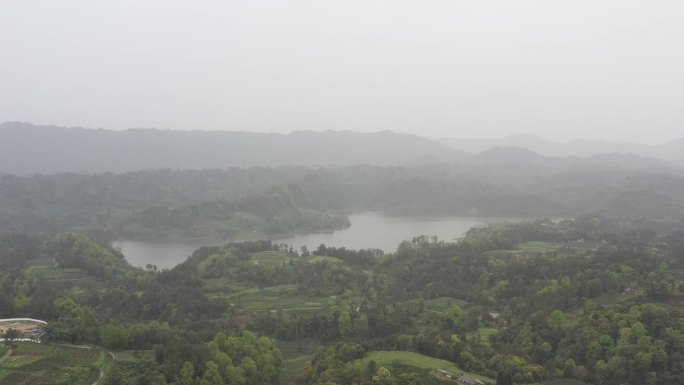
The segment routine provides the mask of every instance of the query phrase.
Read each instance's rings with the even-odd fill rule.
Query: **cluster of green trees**
[[[473,229],[459,242],[449,243],[422,236],[403,242],[394,253],[326,247],[297,251],[265,241],[246,242],[198,249],[186,262],[171,270],[156,271],[131,268],[120,254],[82,234],[70,232],[49,236],[28,236],[15,231],[0,231],[0,310],[3,315],[23,314],[50,321],[48,339],[79,343],[93,343],[109,349],[154,350],[155,359],[116,364],[110,384],[253,384],[276,383],[282,360],[271,338],[296,342],[316,341],[324,346],[296,381],[301,384],[429,384],[436,378],[432,374],[399,365],[360,367],[356,360],[375,350],[404,350],[450,361],[461,368],[509,383],[524,384],[555,378],[570,378],[603,385],[635,383],[668,384],[684,382],[684,312],[681,307],[684,290],[681,230],[642,222],[623,225],[596,215],[561,221],[538,220]],[[238,306],[208,295],[208,282],[219,280],[254,289],[282,285],[295,288],[291,295],[332,299],[318,311],[253,311],[236,300]],[[286,256],[281,263],[253,263],[252,254],[275,250]],[[450,304],[436,312],[430,306],[447,297]],[[72,279],[65,273],[78,270],[86,275]],[[491,331],[482,336],[483,327]]]
[[[304,182],[311,170],[300,167],[283,167],[277,169],[265,168],[189,171],[146,171],[117,174],[80,175],[74,174],[39,175],[23,177],[0,174],[0,227],[32,234],[61,232],[70,229],[85,233],[104,242],[118,236],[241,236],[257,234],[290,234],[294,232],[315,231],[347,227],[349,223],[342,211],[347,205],[335,198],[314,192],[290,181],[295,180]]]
[[[271,339],[258,336],[243,329],[238,335],[229,336],[221,332],[208,342],[198,343],[191,336],[185,340],[181,340],[177,337],[169,339],[164,345],[156,345],[156,362],[162,364],[156,365],[151,362],[135,365],[118,363],[116,368],[106,380],[106,384],[161,384],[172,383],[182,385],[243,385],[276,384],[278,380],[278,372],[281,361],[280,353]]]
[[[46,247],[49,251],[55,263],[59,266],[67,268],[74,267],[80,268],[93,275],[99,277],[109,277],[118,275],[125,271],[129,266],[122,255],[97,244],[93,242],[84,235],[72,232],[57,234]]]
[[[220,378],[216,381],[207,383],[223,383],[250,384],[273,383],[277,382],[280,359],[279,353],[272,340],[264,337],[258,338],[253,334],[243,330],[239,336],[228,337],[220,332],[208,345],[212,360],[208,361],[207,368],[215,362]]]

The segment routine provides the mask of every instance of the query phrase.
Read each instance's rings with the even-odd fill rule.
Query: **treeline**
[[[266,169],[262,168],[173,172],[168,170],[134,173],[85,175],[69,174],[23,177],[0,175],[0,228],[13,229],[23,233],[55,233],[69,229],[84,232],[98,239],[106,240],[118,236],[207,236],[224,237],[260,234],[280,234],[346,227],[349,223],[341,211],[346,205],[331,205],[329,200],[315,199],[299,190],[288,187],[287,181],[302,179],[310,170],[296,167]]]
[[[313,169],[290,167],[189,171],[144,171],[119,174],[61,174],[24,177],[0,174],[0,227],[31,234],[60,232],[69,229],[88,233],[92,238],[105,240],[118,236],[210,236],[215,237],[268,236],[336,229],[348,226],[347,213],[369,210],[406,214],[475,215],[494,217],[574,217],[585,214],[599,214],[627,221],[642,219],[664,222],[677,221],[684,213],[684,177],[676,170],[652,172],[615,166],[601,166],[542,164],[453,164],[388,167],[358,166],[334,169]]]

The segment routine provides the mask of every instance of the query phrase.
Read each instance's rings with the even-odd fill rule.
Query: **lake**
[[[273,239],[274,242],[288,244],[298,250],[304,245],[313,251],[321,244],[336,247],[345,247],[349,249],[377,248],[387,252],[395,251],[400,242],[420,235],[437,236],[440,240],[451,241],[463,236],[469,228],[491,222],[498,222],[508,220],[501,218],[444,217],[404,217],[388,216],[372,212],[349,215],[351,226],[346,229],[330,232],[305,234],[279,239]],[[148,264],[156,265],[159,269],[170,268],[181,263],[197,249],[202,246],[222,245],[228,242],[242,240],[240,239],[125,239],[113,242],[113,246],[119,248],[130,263],[135,266],[144,267]]]

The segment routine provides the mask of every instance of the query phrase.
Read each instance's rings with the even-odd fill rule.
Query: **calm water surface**
[[[326,233],[318,233],[299,235],[287,238],[272,240],[278,243],[284,243],[292,246],[298,251],[303,244],[312,250],[322,244],[335,247],[345,247],[349,249],[376,248],[389,252],[395,251],[399,243],[419,235],[436,236],[441,240],[449,241],[463,236],[469,228],[491,222],[499,222],[507,219],[491,219],[460,217],[394,217],[371,212],[349,216],[351,226],[347,229]],[[190,239],[171,240],[167,239],[125,239],[114,242],[114,246],[119,248],[132,265],[144,267],[148,264],[156,265],[160,269],[171,268],[185,260],[193,251],[202,246],[221,245],[231,241],[238,241],[242,239],[218,239],[214,240]]]

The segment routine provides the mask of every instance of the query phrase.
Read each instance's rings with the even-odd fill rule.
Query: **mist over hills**
[[[338,229],[349,225],[347,213],[370,210],[399,215],[479,215],[487,217],[571,217],[598,214],[627,221],[642,219],[677,222],[684,216],[684,169],[655,158],[626,153],[605,153],[588,156],[546,156],[526,148],[508,146],[496,147],[471,155],[424,138],[387,132],[364,134],[349,132],[296,132],[288,135],[143,129],[116,131],[36,126],[22,123],[0,124],[0,230],[4,227],[34,233],[50,233],[67,228],[109,236],[228,237],[249,234],[287,234]]]
[[[398,134],[387,131],[365,134],[348,131],[330,131],[322,132],[302,131],[289,134],[272,134],[219,131],[177,131],[150,129],[133,129],[121,131],[50,126],[38,126],[27,123],[7,122],[0,125],[0,172],[22,175],[40,173],[45,174],[65,172],[120,172],[159,169],[198,169],[263,166],[346,166],[355,164],[392,165],[447,161],[462,158],[468,154],[431,140],[413,135]]]
[[[573,156],[578,157],[589,157],[601,154],[611,154],[620,153],[660,159],[680,166],[684,165],[684,139],[676,139],[660,145],[648,145],[632,143],[614,143],[606,141],[588,140],[575,140],[567,142],[555,142],[536,135],[517,133],[498,139],[482,139],[448,138],[439,139],[439,141],[459,150],[473,153],[477,153],[497,147],[515,147],[527,149],[544,156],[565,157]]]
[[[616,166],[655,171],[684,166],[684,139],[674,140],[659,147],[636,144],[620,144],[598,141],[553,142],[534,135],[516,134],[497,140],[473,139],[442,139],[438,141],[414,135],[400,134],[387,131],[367,134],[349,131],[299,131],[288,134],[259,133],[224,131],[181,131],[150,129],[132,129],[121,131],[36,125],[18,122],[0,123],[0,173],[21,175],[46,174],[69,172],[80,173],[121,172],[164,169],[184,170],[221,169],[232,167],[276,167],[280,166],[341,167],[363,164],[375,166],[390,166],[445,163],[523,165],[535,168],[570,166],[588,164],[603,167]]]
[[[519,147],[494,147],[461,160],[463,163],[483,165],[489,164],[496,165],[521,165],[534,168],[547,168],[579,166],[589,166],[603,168],[623,168],[637,170],[672,172],[680,172],[679,168],[675,164],[651,157],[640,156],[629,153],[601,153],[587,157],[571,156],[545,156],[528,149]]]
[[[492,217],[572,217],[597,214],[626,221],[641,219],[678,222],[684,218],[684,173],[681,169],[659,170],[635,167],[621,160],[625,155],[615,155],[615,164],[590,158],[546,158],[526,150],[514,149],[492,149],[485,154],[486,162],[463,161],[450,163],[395,166],[351,166],[339,168],[315,168],[286,166],[174,171],[165,170],[88,174],[63,173],[59,174],[23,176],[0,174],[0,226],[27,232],[49,233],[62,229],[89,230],[119,236],[183,237],[188,236],[228,237],[254,233],[267,235],[331,230],[348,226],[347,213],[371,210],[394,215],[456,215]]]

